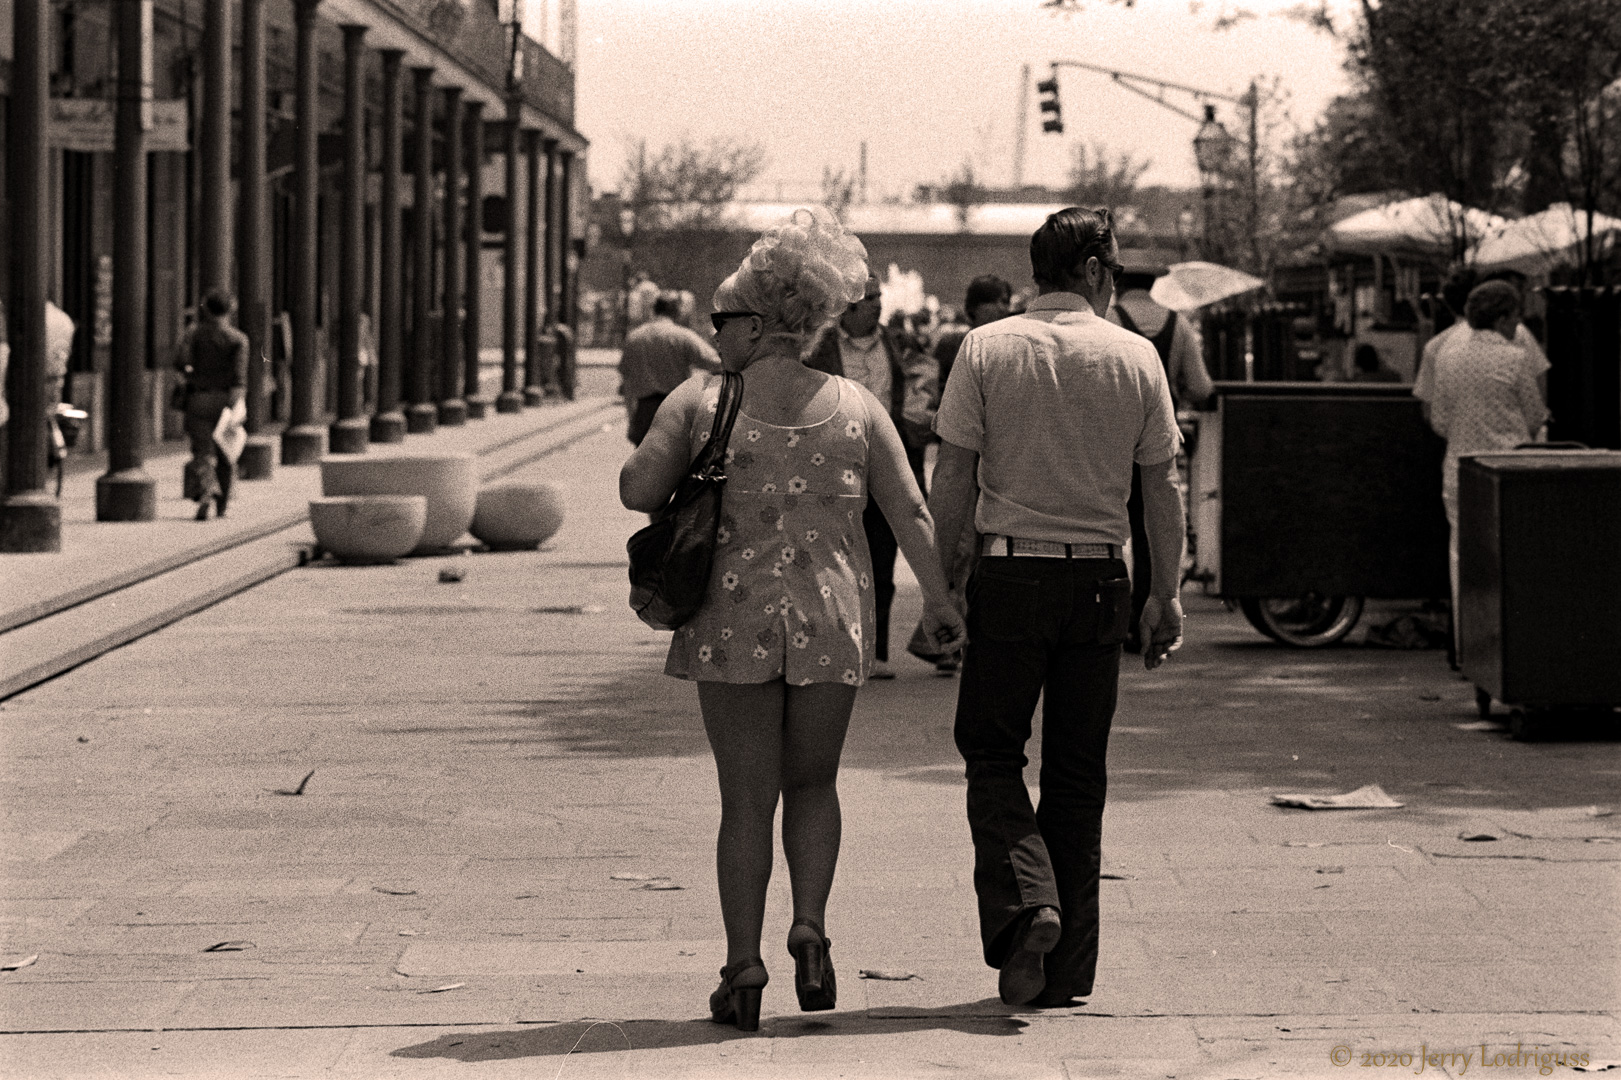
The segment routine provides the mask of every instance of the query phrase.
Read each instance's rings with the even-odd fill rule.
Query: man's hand
[[[932,603],[926,600],[922,616],[922,627],[925,634],[936,647],[940,654],[947,655],[961,650],[967,643],[966,624],[953,596],[943,603]]]
[[[1151,596],[1146,601],[1140,623],[1139,635],[1142,642],[1145,667],[1149,670],[1155,669],[1173,652],[1182,646],[1183,615],[1179,598],[1174,596],[1167,598]]]

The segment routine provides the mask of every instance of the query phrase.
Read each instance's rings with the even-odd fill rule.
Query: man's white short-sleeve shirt
[[[943,394],[935,427],[942,439],[979,454],[976,527],[979,532],[1058,542],[1125,544],[1131,534],[1126,508],[1133,464],[1151,465],[1169,461],[1178,451],[1180,436],[1164,371],[1154,347],[1146,339],[1098,317],[1082,296],[1060,292],[1038,296],[1025,313],[975,328],[964,339]]]

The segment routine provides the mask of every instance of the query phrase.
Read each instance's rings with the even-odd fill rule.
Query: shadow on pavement
[[[993,1014],[1003,1006],[993,1000],[985,1003],[969,1003],[940,1010],[917,1010],[917,1016],[894,1015],[911,1010],[886,1010],[886,1016],[876,1019],[860,1012],[832,1014],[825,1021],[791,1017],[763,1019],[759,1033],[748,1033],[706,1020],[678,1021],[582,1021],[489,1032],[449,1033],[431,1041],[393,1050],[391,1058],[445,1058],[469,1063],[522,1058],[558,1057],[576,1053],[602,1053],[630,1050],[661,1050],[715,1045],[738,1040],[769,1038],[880,1036],[942,1030],[977,1036],[1017,1036],[1029,1025],[1015,1016]]]
[[[1110,744],[1110,798],[1137,801],[1216,791],[1345,792],[1375,782],[1407,805],[1406,815],[1425,809],[1566,807],[1613,803],[1621,762],[1621,720],[1554,727],[1544,742],[1515,742],[1507,732],[1507,709],[1495,705],[1494,725],[1480,725],[1472,686],[1447,670],[1443,653],[1348,646],[1323,650],[1291,650],[1266,641],[1214,602],[1194,603],[1197,633],[1171,663],[1150,674],[1130,655],[1123,660],[1120,700]],[[625,758],[706,757],[709,752],[692,684],[662,675],[662,649],[634,658],[612,679],[552,698],[493,705],[504,721],[490,725],[487,741],[536,747],[536,752]],[[951,730],[958,680],[937,678],[902,656],[895,681],[869,684],[858,696],[843,761],[846,768],[882,771],[900,780],[956,786],[964,781]],[[1039,762],[1039,717],[1028,754]]]

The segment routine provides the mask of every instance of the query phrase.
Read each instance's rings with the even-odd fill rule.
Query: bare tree
[[[765,167],[765,153],[762,144],[714,138],[701,145],[686,135],[654,152],[643,138],[629,145],[621,177],[621,199],[636,235],[715,228],[740,188],[755,179]]]
[[[628,236],[625,253],[627,281],[632,271],[642,271],[667,288],[703,291],[714,287],[715,281],[704,279],[705,268],[736,261],[747,248],[747,241],[727,228],[726,211],[742,187],[759,176],[766,158],[762,145],[716,138],[701,144],[687,136],[653,151],[645,139],[629,144],[621,177],[622,224]]]
[[[1125,151],[1113,155],[1101,141],[1077,146],[1071,165],[1067,195],[1074,204],[1085,206],[1117,208],[1130,202],[1143,176],[1152,165],[1151,159],[1140,159]]]
[[[821,181],[822,200],[825,206],[832,210],[842,218],[847,208],[854,200],[856,178],[841,168],[836,169],[824,165]]]

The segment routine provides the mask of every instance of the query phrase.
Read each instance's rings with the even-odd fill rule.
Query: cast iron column
[[[571,401],[575,399],[577,370],[577,305],[574,289],[576,267],[570,262],[575,256],[572,233],[572,198],[574,154],[568,150],[560,153],[560,173],[558,185],[558,242],[559,246],[558,281],[558,325],[568,328],[565,334],[558,336],[557,359],[558,383],[566,399]]]
[[[371,442],[388,443],[403,441],[407,423],[400,407],[402,379],[402,263],[400,184],[402,167],[401,102],[401,68],[404,50],[392,49],[381,50],[383,78],[382,166],[380,220],[380,294],[378,298],[378,408],[370,424]]]
[[[439,390],[438,423],[447,426],[463,425],[467,418],[467,406],[461,395],[463,383],[461,319],[463,249],[460,210],[460,161],[463,150],[461,88],[447,87],[442,90],[445,104],[443,291],[442,348]]]
[[[544,322],[548,331],[557,324],[559,308],[556,293],[558,281],[558,262],[559,258],[557,209],[559,200],[558,167],[558,145],[556,140],[546,139],[545,144],[545,246],[543,282],[545,311]],[[550,385],[554,373],[549,371],[546,378]]]
[[[519,253],[518,216],[520,98],[514,93],[509,95],[506,105],[507,113],[503,128],[504,158],[505,218],[503,223],[502,390],[496,401],[497,413],[520,413],[524,405],[517,359],[518,347]]]
[[[49,228],[47,116],[49,93],[49,34],[47,18],[52,6],[44,0],[16,0],[13,9],[13,56],[8,157],[11,242],[7,307],[11,353],[4,392],[11,409],[6,431],[8,446],[4,501],[0,503],[0,553],[56,552],[61,550],[60,506],[47,492],[46,416],[45,412],[47,237]],[[120,25],[128,17],[120,10]]]
[[[231,3],[212,2],[203,4],[202,65],[202,113],[199,133],[200,169],[200,201],[198,223],[200,256],[199,291],[205,296],[210,290],[231,291],[232,278],[231,147],[231,62],[232,58]]]
[[[489,402],[480,394],[480,379],[482,294],[482,216],[484,153],[485,144],[482,118],[483,102],[469,100],[466,104],[467,202],[464,221],[465,233],[464,283],[465,303],[463,330],[464,394],[469,419],[485,418]]]
[[[148,186],[146,133],[152,98],[153,12],[151,0],[118,0],[116,6],[118,71],[114,138],[113,343],[108,385],[108,472],[97,480],[96,508],[99,521],[143,521],[155,518],[155,482],[143,469],[149,416],[146,327],[148,278],[147,191]]]
[[[242,0],[242,111],[240,153],[241,169],[238,238],[239,325],[249,338],[245,425],[250,437],[238,462],[238,476],[245,480],[270,478],[274,461],[273,444],[261,434],[267,415],[266,385],[270,339],[265,234],[266,221],[267,101],[264,0]]]
[[[432,67],[414,67],[413,72],[415,99],[413,140],[412,275],[412,360],[407,388],[411,405],[406,414],[407,433],[431,434],[437,427],[436,386],[436,361],[433,336],[433,294],[434,276],[433,233],[434,229],[432,159],[434,146]]]
[[[541,280],[544,275],[541,264],[540,241],[543,224],[540,202],[541,188],[541,139],[538,130],[523,131],[527,167],[526,204],[524,235],[525,256],[523,334],[525,359],[525,369],[523,399],[525,405],[537,406],[543,403],[545,382],[540,337]]]
[[[360,325],[364,300],[364,217],[366,189],[364,70],[364,38],[368,27],[346,23],[342,28],[345,41],[343,140],[344,154],[339,229],[338,311],[339,334],[338,363],[338,415],[329,432],[329,450],[333,453],[363,453],[369,444],[369,422],[364,413],[364,391],[360,353]]]
[[[317,336],[318,160],[318,77],[315,34],[316,10],[321,0],[295,0],[296,35],[294,204],[292,237],[291,296],[293,339],[289,427],[282,434],[282,463],[286,465],[314,464],[321,458],[326,432],[316,423],[318,395],[322,389],[316,383]]]

